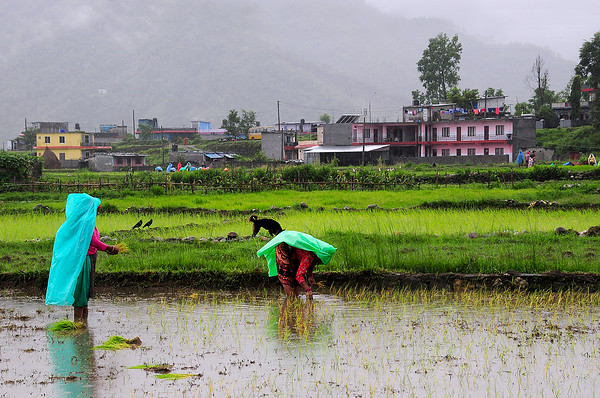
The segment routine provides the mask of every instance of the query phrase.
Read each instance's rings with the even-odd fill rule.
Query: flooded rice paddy
[[[500,300],[492,293],[479,293],[476,298],[450,292],[404,293],[379,299],[375,296],[351,298],[325,294],[316,295],[312,304],[302,300],[290,302],[277,295],[182,294],[147,297],[101,297],[91,302],[88,329],[67,333],[48,332],[47,325],[73,315],[70,308],[45,306],[40,297],[18,297],[5,292],[0,299],[0,396],[97,397],[125,396],[174,397],[290,397],[485,396],[595,396],[600,389],[600,307],[587,305],[563,305],[560,297],[526,296],[514,301],[509,292]],[[110,351],[93,349],[115,335],[142,340],[140,348]],[[188,376],[180,380],[160,379],[165,372]],[[157,371],[129,368],[140,365],[164,365]]]

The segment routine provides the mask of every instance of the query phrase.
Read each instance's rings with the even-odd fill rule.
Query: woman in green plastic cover
[[[68,195],[65,212],[66,219],[57,232],[53,249],[53,253],[45,301],[47,305],[74,306],[74,320],[86,321],[88,314],[88,299],[92,296],[94,279],[96,254],[97,250],[105,251],[109,254],[118,254],[119,250],[116,246],[106,245],[99,240],[99,233],[95,225],[97,211],[100,206],[100,199],[81,193]]]
[[[311,288],[315,283],[313,272],[315,266],[320,263],[327,264],[337,249],[331,245],[312,236],[301,232],[287,230],[280,233],[256,253],[259,257],[265,255],[269,268],[269,276],[277,275],[285,291],[288,296],[298,296],[299,286],[305,290],[307,299],[313,299],[313,294]]]

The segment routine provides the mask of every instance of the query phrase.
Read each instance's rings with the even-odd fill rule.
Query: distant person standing
[[[529,167],[530,153],[531,152],[527,151],[524,156],[524,163],[526,167]]]
[[[530,168],[534,166],[535,162],[535,153],[532,153],[529,158],[528,163],[528,167]]]
[[[524,161],[524,155],[522,151],[523,150],[519,150],[519,152],[516,159],[516,163],[520,166],[519,167],[523,165]]]

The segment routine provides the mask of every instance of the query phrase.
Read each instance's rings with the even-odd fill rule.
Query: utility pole
[[[280,113],[280,102],[278,99],[277,104],[277,111],[278,129],[278,133],[281,134],[281,160],[284,161],[285,157],[284,143],[284,139],[283,134],[281,130]]]
[[[132,110],[132,124],[133,122],[132,127],[133,125],[132,130],[132,135],[135,140],[135,110]]]
[[[160,129],[161,133],[161,148],[162,158],[162,162],[163,166],[165,164],[164,153],[164,138],[163,133],[163,129],[162,125]]]
[[[363,111],[363,123],[362,142],[362,166],[365,166],[365,145],[366,125],[366,119],[367,111],[366,107]]]

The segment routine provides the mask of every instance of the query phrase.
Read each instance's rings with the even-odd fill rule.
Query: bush
[[[158,196],[163,195],[165,192],[163,187],[159,185],[153,185],[150,187],[150,191],[153,195]]]
[[[13,181],[18,182],[24,181],[35,177],[39,178],[41,175],[42,159],[34,156],[27,155],[16,153],[0,152],[0,182],[9,182]]]

